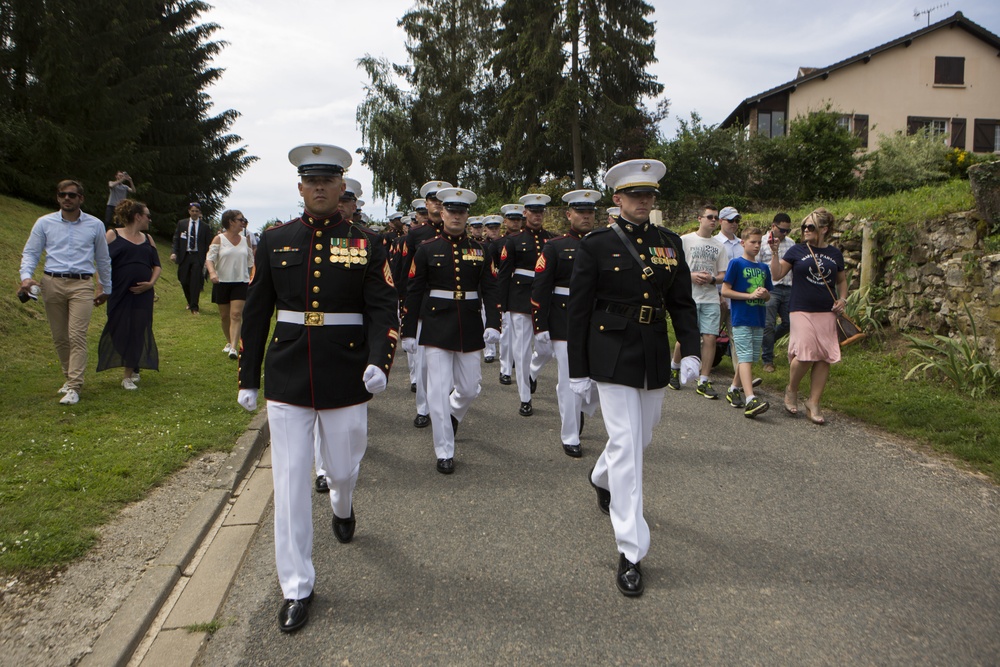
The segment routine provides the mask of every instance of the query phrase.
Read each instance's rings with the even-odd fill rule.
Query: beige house
[[[1000,151],[1000,38],[957,12],[952,16],[895,40],[824,68],[801,67],[794,80],[746,99],[722,122],[722,128],[740,124],[753,133],[774,137],[784,134],[788,119],[824,108],[828,103],[842,114],[842,123],[860,137],[865,150],[877,148],[878,135],[902,131],[913,133],[923,127],[940,136],[950,146],[981,153]]]

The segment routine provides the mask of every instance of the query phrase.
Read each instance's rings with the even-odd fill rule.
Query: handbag
[[[836,316],[836,330],[840,347],[846,347],[854,343],[865,339],[867,336],[856,323],[851,320],[846,314],[841,313]],[[806,243],[807,248],[817,266],[818,272],[822,277],[822,268],[816,256],[813,252],[810,245]],[[824,279],[824,284],[836,302],[836,296],[828,283]]]

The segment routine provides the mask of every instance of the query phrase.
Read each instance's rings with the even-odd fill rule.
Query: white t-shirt
[[[692,272],[705,272],[715,275],[726,270],[728,263],[728,256],[722,244],[714,238],[704,238],[699,236],[694,231],[681,237],[687,263]],[[708,284],[700,285],[692,283],[692,297],[696,303],[719,303],[719,294],[715,285]]]
[[[207,259],[213,262],[220,282],[225,283],[249,282],[249,271],[253,264],[253,254],[248,245],[247,239],[241,235],[239,242],[235,245],[231,243],[225,234],[219,234],[221,243],[210,245]]]

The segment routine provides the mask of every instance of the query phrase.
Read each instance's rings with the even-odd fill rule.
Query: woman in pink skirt
[[[843,254],[827,242],[833,230],[834,216],[824,208],[817,208],[802,220],[802,242],[790,249],[779,259],[777,252],[772,255],[770,266],[773,281],[777,281],[791,271],[793,276],[790,300],[790,329],[788,352],[790,363],[789,384],[786,388],[784,400],[785,410],[791,414],[797,414],[798,391],[801,380],[811,371],[809,396],[804,405],[807,417],[814,423],[821,425],[826,422],[820,411],[820,400],[828,378],[831,364],[840,361],[841,355],[836,329],[836,317],[845,310],[848,287]]]

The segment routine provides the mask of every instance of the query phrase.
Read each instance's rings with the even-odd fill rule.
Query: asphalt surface
[[[643,562],[646,590],[640,599],[625,599],[614,586],[617,553],[609,519],[599,511],[587,476],[607,437],[599,413],[586,422],[583,460],[566,457],[560,447],[554,363],[541,374],[533,418],[519,417],[516,388],[498,385],[499,364],[483,365],[483,392],[458,430],[455,475],[437,474],[429,429],[413,428],[414,404],[401,356],[386,392],[369,403],[369,444],[354,499],[358,530],[352,544],[339,544],[331,534],[328,497],[314,494],[316,590],[307,627],[289,636],[278,632],[276,617],[282,598],[275,574],[270,510],[254,539],[219,617],[223,623],[200,655],[202,665],[382,664],[1000,665],[1000,493],[996,487],[829,412],[824,428],[784,414],[779,394],[763,393],[775,405],[755,421],[721,400],[707,401],[690,388],[666,392],[663,418],[645,455],[645,513],[652,530],[652,548]]]

